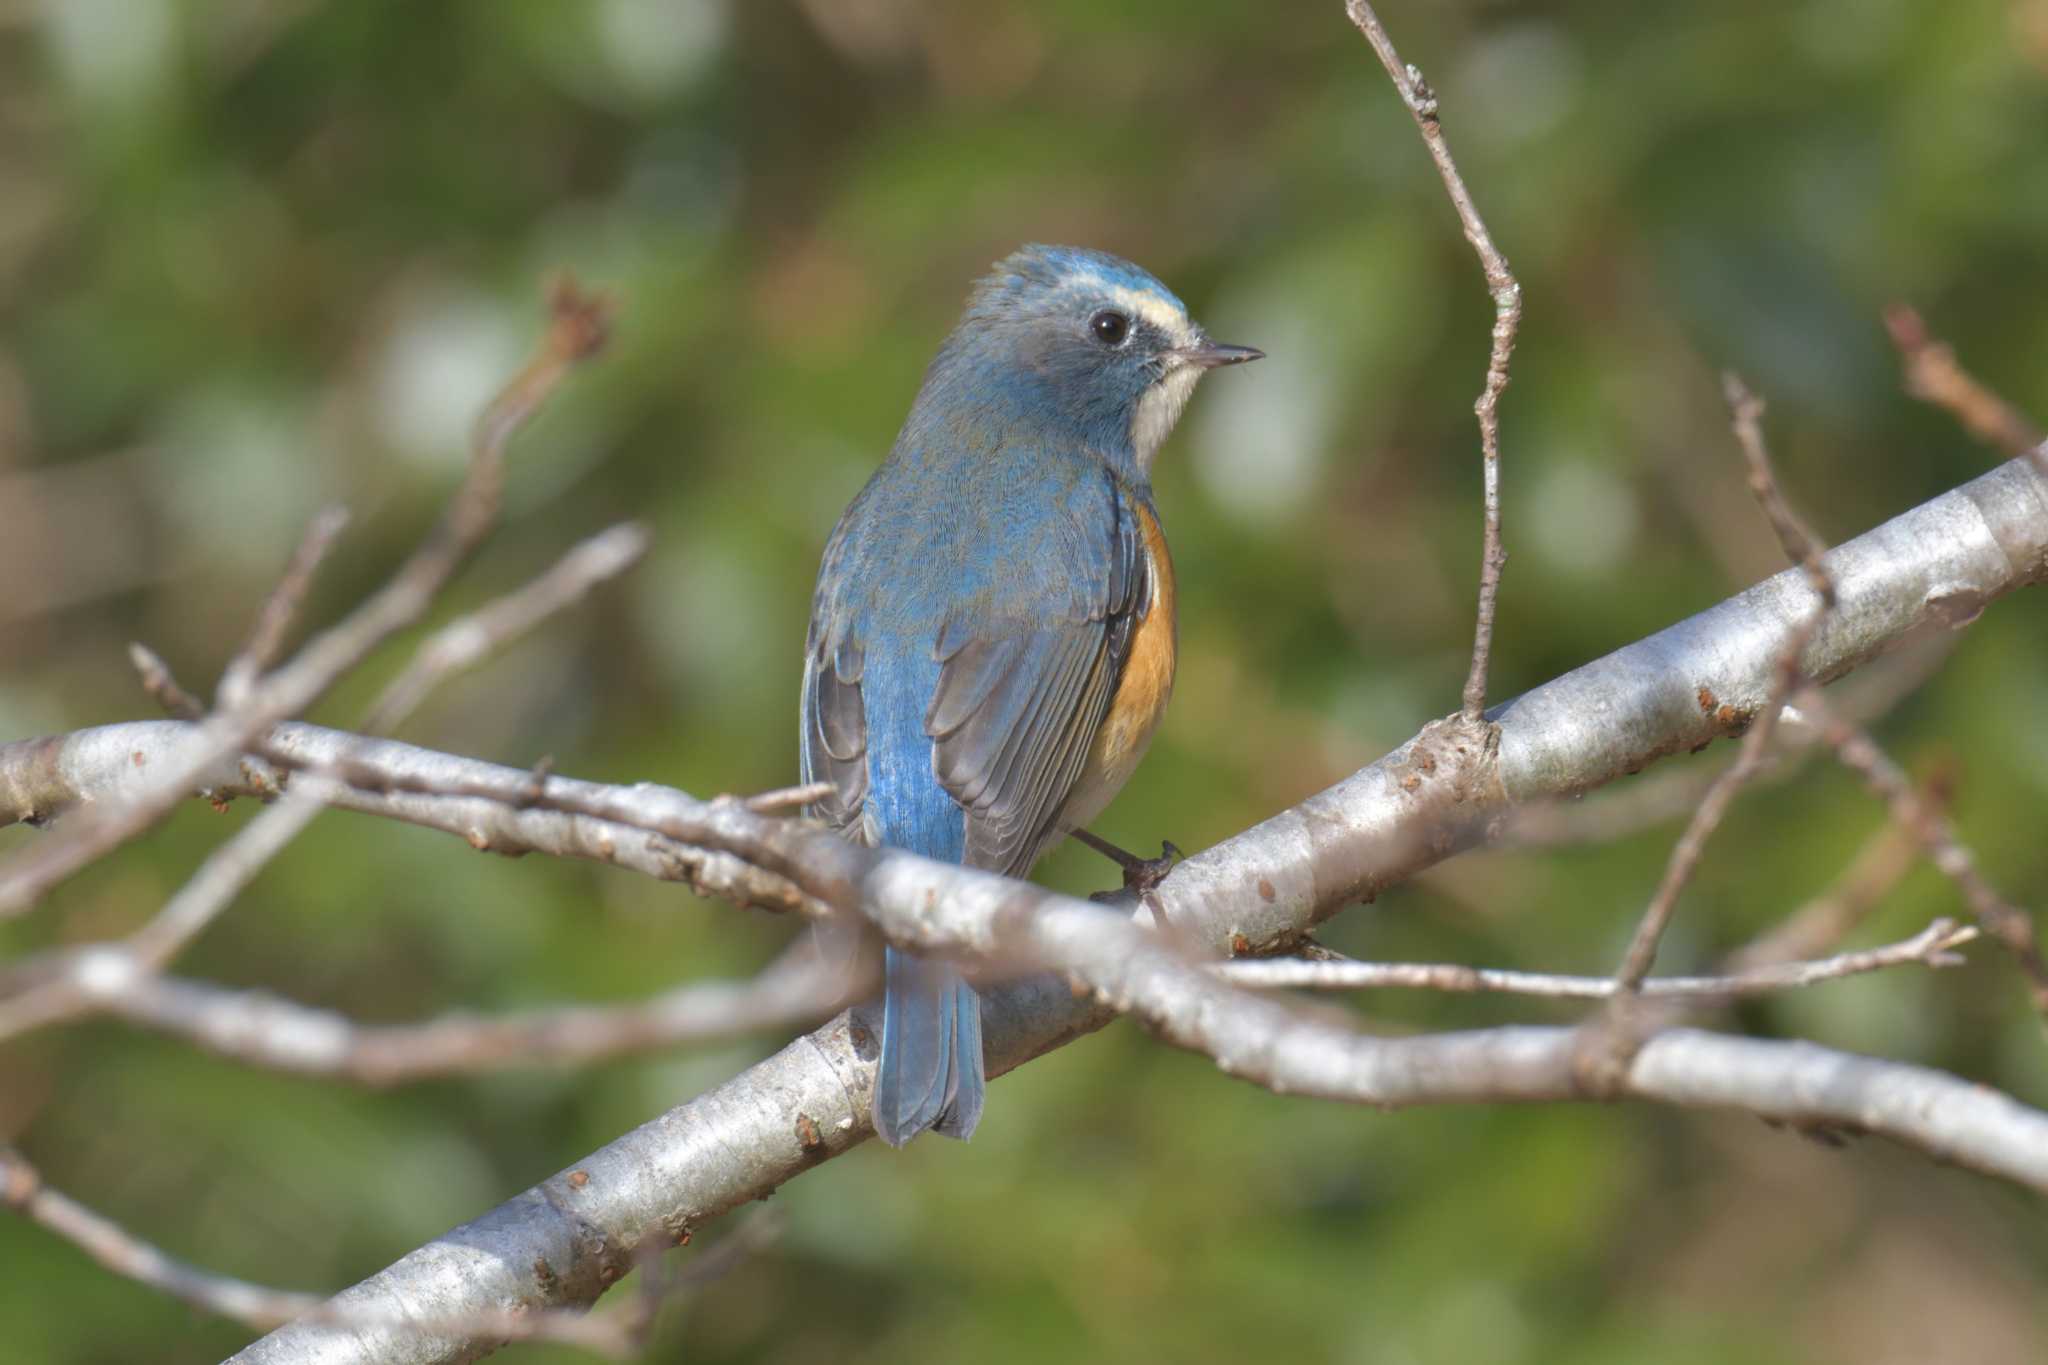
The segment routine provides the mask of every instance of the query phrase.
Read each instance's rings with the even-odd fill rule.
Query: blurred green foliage
[[[311,606],[328,619],[380,580],[452,487],[468,418],[536,332],[540,280],[566,266],[620,299],[617,343],[516,446],[507,525],[449,596],[444,616],[513,585],[610,520],[645,518],[659,547],[636,574],[440,695],[406,733],[422,743],[585,776],[744,792],[791,779],[798,654],[821,540],[889,441],[971,278],[1023,239],[1106,246],[1159,272],[1221,337],[1265,347],[1272,359],[1207,387],[1160,469],[1183,590],[1183,663],[1175,706],[1144,770],[1098,828],[1130,845],[1212,843],[1369,760],[1457,700],[1477,557],[1476,395],[1491,310],[1412,125],[1339,4],[1191,0],[450,0],[44,0],[0,9],[0,739],[148,714],[122,647],[146,639],[193,685],[211,681],[313,507],[340,499],[356,517]],[[1733,1116],[1582,1107],[1378,1114],[1267,1096],[1119,1027],[1002,1080],[976,1142],[862,1150],[779,1193],[787,1235],[665,1318],[657,1359],[1761,1362],[2039,1359],[2048,1246],[2034,1199],[1865,1141],[1835,1152]],[[1879,310],[1910,299],[1986,380],[2037,415],[2048,412],[2048,2],[1386,4],[1395,39],[1439,89],[1455,151],[1527,293],[1528,317],[1503,417],[1509,549],[1494,694],[1506,696],[1706,605],[1777,566],[1768,532],[1747,506],[1714,375],[1733,365],[1764,393],[1787,485],[1825,534],[1841,539],[1974,474],[1994,458],[1899,392]],[[117,1026],[60,1029],[0,1050],[0,1126],[61,1186],[195,1262],[298,1288],[343,1285],[727,1074],[778,1040],[573,1071],[518,1071],[379,1094],[259,1074]],[[184,970],[381,1020],[638,994],[760,965],[792,929],[604,868],[479,858],[445,837],[335,814],[288,851],[188,958]],[[1332,925],[1335,945],[1369,955],[1592,971],[1614,962],[1675,831],[1659,827],[1604,847],[1471,856]],[[1995,880],[2024,903],[2048,893],[2042,603],[2000,602],[1881,731],[1908,766],[1960,764],[1959,820]],[[1995,952],[1962,972],[1864,978],[1745,1008],[1736,1023],[1929,1061],[2048,1102],[2042,1037]],[[1823,886],[1881,820],[1854,782],[1820,765],[1742,802],[1685,902],[1663,961],[1698,968]],[[19,1362],[206,1361],[244,1336],[106,1274],[32,1227],[0,1219],[0,1339]],[[247,812],[192,808],[0,933],[7,954],[136,925]],[[1562,1014],[1553,1007],[1392,995],[1359,1003],[1365,1025],[1399,1030]],[[1925,871],[1887,900],[1868,942],[1958,907]],[[316,713],[345,725],[404,654],[394,648]],[[1045,874],[1073,889],[1104,884],[1107,869],[1070,849]]]

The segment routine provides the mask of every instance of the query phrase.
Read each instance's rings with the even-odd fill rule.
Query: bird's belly
[[[1150,590],[1146,613],[1133,632],[1129,654],[1119,684],[1092,745],[1088,759],[1061,813],[1060,824],[1069,829],[1084,825],[1107,805],[1135,771],[1165,710],[1173,686],[1177,649],[1177,625],[1174,572],[1166,543],[1155,516],[1141,504],[1137,509],[1144,535]]]

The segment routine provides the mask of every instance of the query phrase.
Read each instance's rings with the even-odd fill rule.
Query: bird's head
[[[1145,270],[1107,253],[1079,248],[1030,245],[1002,260],[973,290],[964,318],[933,366],[933,383],[942,384],[950,402],[968,401],[985,412],[996,399],[1003,419],[1025,421],[1081,443],[1144,479],[1203,373],[1217,367],[1259,359],[1260,350],[1212,342],[1175,295]],[[959,390],[967,385],[977,391],[973,398]]]

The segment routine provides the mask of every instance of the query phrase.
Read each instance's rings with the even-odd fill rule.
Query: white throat
[[[1201,368],[1180,360],[1162,379],[1153,385],[1141,396],[1132,419],[1130,436],[1140,471],[1148,475],[1158,451],[1173,429],[1186,406],[1202,373]]]

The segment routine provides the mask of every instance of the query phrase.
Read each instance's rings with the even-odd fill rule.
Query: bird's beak
[[[1263,358],[1265,353],[1255,348],[1211,342],[1205,339],[1197,345],[1181,349],[1177,353],[1184,362],[1204,370],[1225,366],[1245,363]]]

